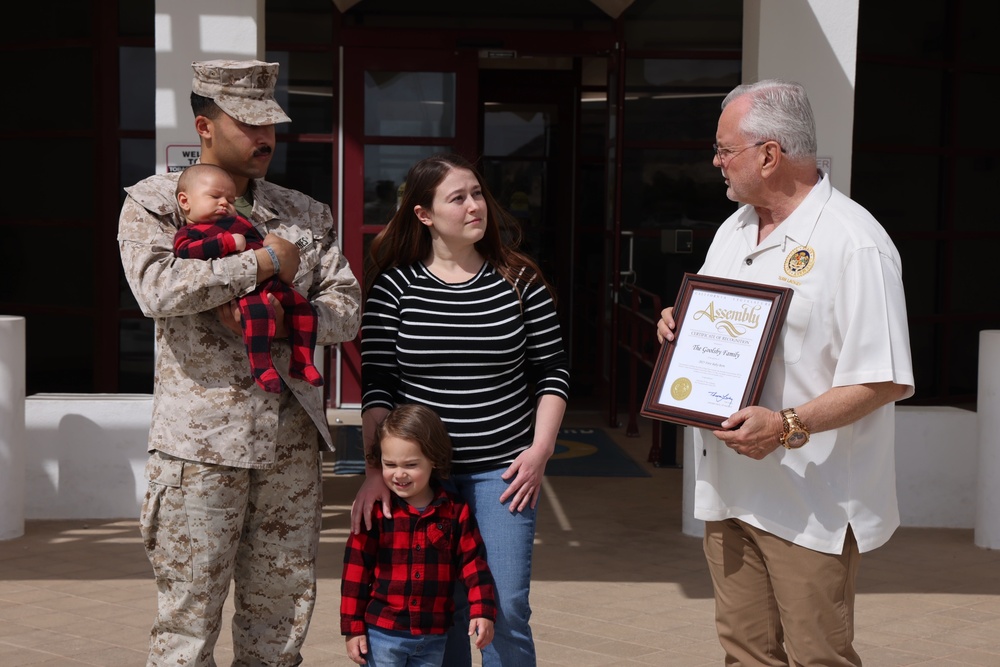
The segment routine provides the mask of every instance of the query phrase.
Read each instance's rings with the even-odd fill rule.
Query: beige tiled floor
[[[699,666],[723,663],[713,626],[711,588],[698,541],[680,532],[682,470],[646,465],[650,478],[549,477],[541,505],[532,590],[533,620],[540,665],[584,667],[619,665]],[[24,537],[0,542],[0,666],[41,665],[143,665],[149,625],[154,613],[155,591],[134,518],[115,521],[29,522]],[[1000,665],[1000,552],[976,548],[971,530],[901,529],[886,546],[863,557],[857,613],[857,645],[867,666]],[[303,653],[308,665],[349,666],[338,630],[339,574],[349,506],[360,478],[330,475],[326,483],[326,511],[321,544],[319,602]],[[646,462],[648,440],[625,437],[623,428],[610,432],[637,461]],[[227,665],[232,655],[225,631],[215,654],[220,664]],[[576,426],[601,426],[578,414]]]

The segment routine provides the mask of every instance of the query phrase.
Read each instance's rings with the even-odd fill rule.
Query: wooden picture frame
[[[664,343],[658,356],[640,414],[647,417],[681,424],[720,430],[723,421],[736,411],[758,402],[793,293],[791,288],[685,273],[678,294],[674,309],[675,341]]]

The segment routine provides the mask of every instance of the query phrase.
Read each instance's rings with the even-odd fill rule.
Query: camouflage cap
[[[277,79],[279,64],[252,60],[248,61],[215,60],[192,63],[194,74],[192,89],[194,93],[211,99],[225,112],[238,121],[255,126],[269,125],[291,121],[274,98],[274,90]]]

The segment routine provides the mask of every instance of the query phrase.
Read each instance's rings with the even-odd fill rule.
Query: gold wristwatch
[[[781,444],[787,449],[796,449],[805,445],[810,440],[810,432],[802,422],[793,408],[788,408],[780,412],[783,418],[783,434],[781,438]]]

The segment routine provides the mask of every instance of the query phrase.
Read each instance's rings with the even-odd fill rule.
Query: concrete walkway
[[[586,667],[632,665],[684,666],[721,665],[723,657],[715,635],[711,586],[698,540],[680,533],[682,470],[655,468],[647,462],[648,438],[626,438],[622,428],[608,432],[652,474],[647,478],[547,477],[540,511],[532,593],[533,623],[540,666]],[[115,521],[29,522],[24,538],[0,542],[0,665],[96,665],[101,667],[144,665],[149,627],[155,611],[155,588],[134,517]],[[885,547],[863,556],[857,608],[857,646],[867,666],[917,665],[1000,665],[1000,552],[976,548],[971,530],[901,529]],[[361,477],[333,475],[331,462],[325,485],[326,503],[320,558],[319,602],[304,650],[306,665],[348,666],[339,627],[339,577],[351,502]],[[220,665],[228,665],[232,656],[227,623],[215,655]],[[602,426],[577,416],[576,426]]]

